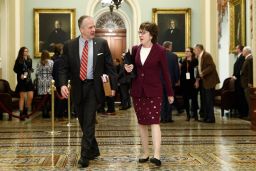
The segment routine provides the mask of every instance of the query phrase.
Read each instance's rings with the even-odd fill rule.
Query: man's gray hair
[[[202,52],[204,50],[204,46],[201,44],[197,44],[196,43],[195,48],[199,48]]]
[[[170,41],[164,41],[163,43],[163,47],[168,48],[171,46],[172,46],[172,42]]]
[[[251,53],[252,49],[251,51],[251,47],[247,46],[246,46],[242,49],[249,53]]]
[[[78,25],[80,29],[82,27],[82,23],[84,19],[89,18],[91,16],[84,15],[82,16],[78,19]]]

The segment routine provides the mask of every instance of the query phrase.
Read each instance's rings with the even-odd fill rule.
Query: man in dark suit
[[[179,52],[184,51],[185,47],[184,48],[185,44],[184,45],[182,44],[183,40],[183,37],[179,28],[177,28],[176,21],[174,19],[170,19],[170,26],[166,31],[164,35],[164,36],[163,40],[167,40],[171,42],[172,42],[172,47],[174,52]]]
[[[239,117],[244,117],[248,115],[248,105],[245,98],[244,91],[241,85],[241,81],[240,77],[242,66],[245,60],[245,58],[242,53],[244,46],[240,45],[237,45],[236,48],[237,55],[237,59],[235,63],[234,64],[233,76],[232,77],[235,81],[235,91],[237,99],[240,99],[237,102],[237,108],[239,113]]]
[[[165,47],[166,52],[166,56],[168,64],[169,73],[171,77],[172,86],[173,88],[173,92],[175,89],[175,85],[178,83],[179,79],[179,71],[178,56],[174,53],[172,51],[172,42],[168,41],[165,41],[163,44],[164,49]],[[172,117],[172,106],[168,101],[168,97],[165,88],[163,88],[163,102],[161,112],[161,122],[173,122]],[[174,93],[175,95],[175,92]]]
[[[253,57],[251,53],[251,48],[247,46],[243,48],[243,56],[245,56],[245,60],[242,66],[241,73],[241,85],[244,90],[245,97],[249,108],[249,119],[251,119],[251,114],[252,114],[249,93],[249,88],[252,87],[253,81]]]
[[[202,95],[202,101],[204,102],[202,107],[204,119],[203,121],[207,123],[215,123],[214,108],[214,93],[216,84],[220,83],[219,77],[216,70],[216,67],[213,61],[212,57],[209,53],[205,51],[203,45],[199,44],[197,44],[194,49],[195,54],[197,57],[199,62],[198,67],[198,72],[196,84],[196,87],[199,87],[199,80],[200,80],[202,92],[201,97]]]
[[[61,93],[63,97],[67,98],[69,94],[69,91],[66,85],[67,83],[67,77],[69,73],[71,76],[71,81],[73,101],[78,110],[78,118],[83,133],[81,145],[81,156],[78,162],[78,167],[87,167],[89,164],[89,160],[93,160],[100,155],[98,145],[95,136],[95,130],[96,112],[98,105],[102,103],[105,95],[104,94],[101,76],[105,74],[109,75],[112,89],[112,96],[114,96],[117,87],[116,80],[117,75],[114,68],[111,53],[107,41],[101,38],[95,38],[95,26],[94,19],[89,16],[81,16],[78,21],[78,24],[81,35],[78,37],[65,43],[63,51],[63,64],[59,69],[59,80],[61,89]]]

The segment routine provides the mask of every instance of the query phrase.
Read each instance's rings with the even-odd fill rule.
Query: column
[[[256,55],[256,21],[255,17],[252,17],[252,24],[253,28],[252,37],[252,43],[251,48],[252,46],[253,63],[253,88],[250,89],[251,105],[252,109],[251,110],[251,128],[256,131],[256,59],[255,61]],[[256,0],[252,0],[252,16],[256,16]]]

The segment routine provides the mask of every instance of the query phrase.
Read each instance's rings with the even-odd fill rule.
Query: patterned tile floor
[[[169,123],[161,124],[162,136],[162,155],[161,159],[163,164],[159,169],[149,163],[141,164],[137,162],[141,149],[139,135],[137,128],[137,123],[133,108],[126,111],[118,111],[116,116],[97,115],[99,122],[96,133],[101,152],[101,156],[97,160],[90,162],[90,166],[86,169],[80,169],[98,171],[104,170],[109,171],[130,171],[137,170],[141,171],[158,170],[170,171],[168,170],[209,171],[213,170],[228,171],[235,170],[239,171],[250,170],[256,170],[256,132],[250,130],[250,122],[236,118],[220,117],[220,111],[216,110],[216,118],[217,122],[214,124],[208,124],[194,121],[186,122],[184,114],[178,116],[174,115],[175,123]],[[74,117],[71,128],[66,126],[67,121],[55,121],[55,131],[59,133],[51,137],[51,119],[42,119],[40,115],[33,119],[22,122],[16,119],[12,121],[0,121],[0,171],[25,170],[79,170],[76,166],[80,151],[80,142],[81,134],[78,122]]]

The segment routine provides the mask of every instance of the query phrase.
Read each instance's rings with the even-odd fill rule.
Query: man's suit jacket
[[[237,79],[238,80],[240,81],[240,78],[242,66],[245,60],[245,57],[241,54],[237,59],[235,63],[234,62],[233,76],[235,76]]]
[[[179,80],[179,74],[180,76],[179,70],[178,57],[175,53],[167,51],[166,52],[166,56],[168,63],[169,75],[170,73],[172,83],[172,87],[176,86],[175,85]]]
[[[163,89],[162,84],[160,77],[162,72],[164,81],[166,86],[165,86],[167,93],[168,96],[173,96],[173,93],[171,85],[171,81],[168,68],[167,65],[166,53],[164,48],[158,44],[153,44],[153,45],[149,54],[144,64],[145,65],[142,65],[140,56],[140,52],[142,45],[138,46],[134,46],[132,49],[132,56],[134,63],[134,64],[136,71],[136,76],[133,80],[132,82],[131,95],[134,97],[162,97],[163,93],[162,94]]]
[[[248,88],[248,84],[252,84],[253,82],[253,68],[252,70],[253,64],[253,59],[252,55],[251,55],[247,57],[244,62],[242,67],[241,74],[241,86],[244,88]]]
[[[104,93],[101,77],[104,73],[110,76],[111,82],[111,86],[113,90],[117,90],[117,75],[113,64],[112,59],[111,53],[106,40],[101,38],[93,38],[93,69],[94,87],[97,99],[100,104],[103,101],[105,96]],[[81,94],[82,82],[80,79],[80,68],[79,45],[79,37],[71,40],[65,43],[63,50],[63,65],[60,66],[59,71],[59,76],[60,86],[67,84],[67,77],[70,73],[71,85],[71,90],[74,102],[77,104],[79,104],[81,100]]]
[[[218,84],[220,82],[219,77],[216,70],[216,67],[210,54],[209,53],[204,51],[202,56],[201,59],[201,77],[203,85],[203,89],[204,88],[206,89],[215,88],[216,84]]]

